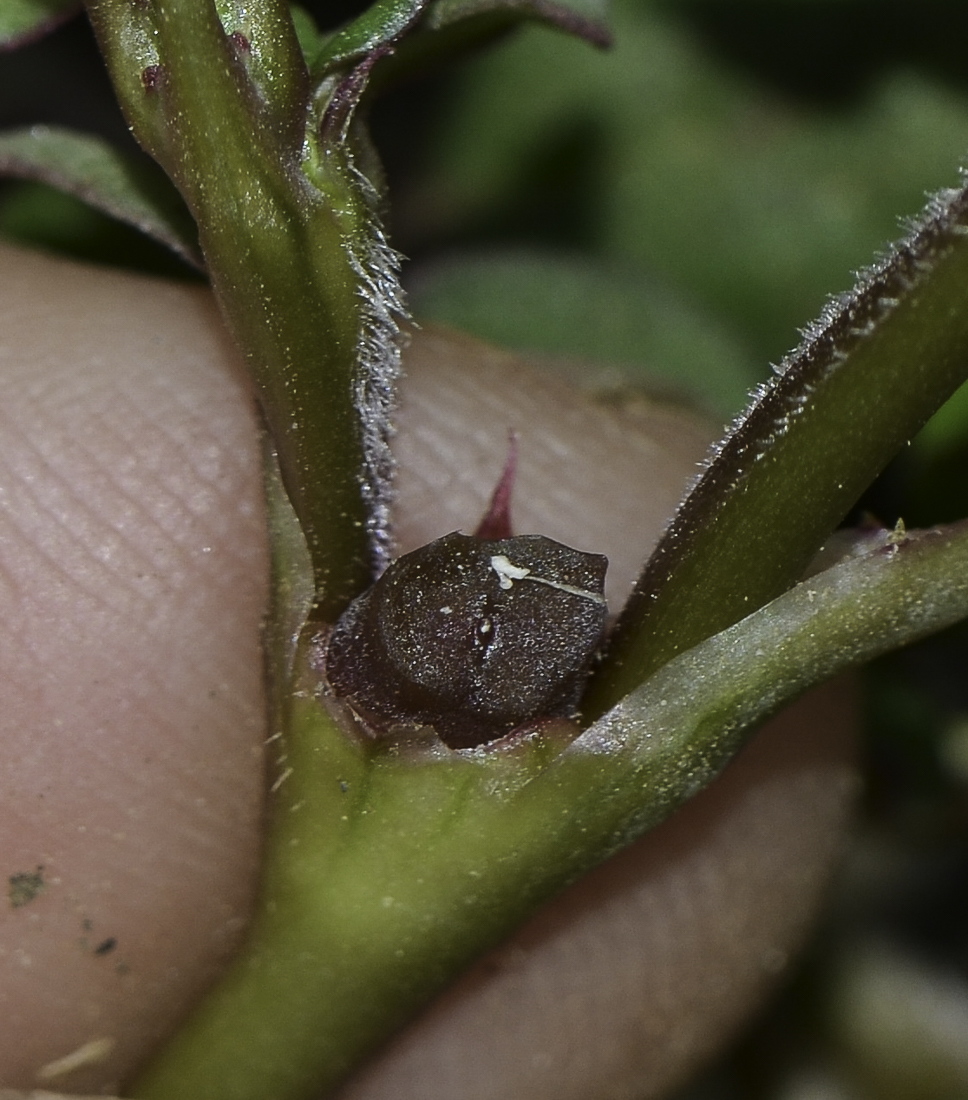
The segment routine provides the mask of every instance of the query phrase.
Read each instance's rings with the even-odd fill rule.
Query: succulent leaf
[[[44,35],[81,9],[80,0],[0,0],[0,50],[16,48]]]
[[[43,182],[82,200],[91,206],[124,222],[171,249],[194,267],[204,271],[204,264],[199,251],[195,223],[171,182],[151,161],[126,155],[98,137],[77,133],[58,127],[38,125],[25,129],[0,133],[0,175]]]

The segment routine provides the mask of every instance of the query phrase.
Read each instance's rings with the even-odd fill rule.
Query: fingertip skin
[[[267,564],[256,421],[252,402],[207,292],[6,249],[0,251],[0,708],[0,878],[8,887],[0,907],[0,1085],[91,1091],[113,1088],[186,1011],[240,941],[254,896],[262,809],[264,716],[259,632],[265,605]],[[37,888],[11,901],[12,884],[32,875]]]
[[[78,265],[3,246],[0,251],[0,872],[0,1087],[82,1093],[115,1091],[215,975],[242,937],[258,881],[265,725],[260,632],[267,594],[267,554],[255,406],[209,294],[204,290]],[[485,959],[345,1088],[342,1100],[474,1100],[658,1096],[716,1048],[764,993],[804,934],[838,851],[854,785],[850,689],[804,701],[805,729],[775,720],[718,782],[661,828],[543,910],[504,948]],[[707,448],[708,427],[665,405],[599,403],[509,354],[454,334],[429,329],[412,339],[395,446],[401,466],[395,519],[401,552],[477,523],[504,462],[509,427],[520,433],[514,526],[609,558],[609,603],[617,608]]]

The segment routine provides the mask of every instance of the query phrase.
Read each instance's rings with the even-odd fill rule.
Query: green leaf
[[[853,292],[831,303],[818,322],[807,330],[803,344],[780,365],[777,379],[763,390],[720,449],[666,531],[629,601],[585,703],[585,713],[595,717],[627,694],[674,654],[729,626],[776,596],[801,576],[810,558],[885,465],[965,379],[968,369],[968,190],[937,195],[914,232],[877,266],[861,276]]]
[[[320,51],[311,63],[314,74],[318,79],[337,68],[346,66],[381,48],[392,45],[412,26],[427,5],[427,0],[381,0],[368,8],[363,13],[344,28],[327,39]]]
[[[137,229],[173,250],[190,264],[204,271],[204,266],[198,249],[195,225],[179,195],[164,174],[148,160],[123,154],[101,139],[55,127],[35,126],[28,129],[0,133],[0,175],[44,182]]]
[[[441,61],[452,61],[455,56],[526,21],[546,23],[599,46],[611,45],[611,35],[604,20],[605,6],[602,0],[500,0],[380,0],[348,25],[327,38],[321,47],[313,49],[311,37],[303,31],[302,38],[314,51],[309,60],[315,79],[321,82],[328,74],[357,62],[377,51],[387,51],[375,66],[374,88],[378,89],[411,73],[419,75]]]
[[[81,9],[80,0],[0,0],[0,49],[11,49],[46,33]]]
[[[232,970],[127,1094],[148,1100],[190,1095],[195,1100],[302,1100],[328,1094],[353,1066],[478,954],[501,939],[549,895],[662,820],[715,777],[758,722],[813,684],[968,615],[968,525],[907,535],[882,532],[867,538],[847,557],[730,629],[676,658],[546,765],[538,739],[526,739],[514,750],[448,751],[432,738],[389,744],[347,733],[311,690],[297,693],[284,746],[286,770],[274,790],[265,897],[251,942]]]
[[[323,48],[328,36],[322,33],[317,26],[313,16],[301,6],[297,4],[290,4],[290,13],[299,45],[307,64],[311,66]]]
[[[438,30],[458,22],[485,15],[512,14],[517,19],[527,18],[552,25],[599,45],[606,46],[611,43],[611,35],[605,22],[608,9],[607,0],[571,0],[567,3],[550,0],[432,0],[427,15],[427,27]]]

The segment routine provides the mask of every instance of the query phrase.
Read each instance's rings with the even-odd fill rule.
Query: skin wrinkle
[[[30,1085],[36,1068],[105,1033],[117,1041],[109,1059],[71,1075],[72,1088],[109,1088],[167,1030],[212,977],[237,938],[255,886],[261,804],[260,746],[264,731],[259,635],[266,571],[256,422],[206,295],[107,273],[88,273],[33,257],[14,264],[6,253],[0,266],[0,314],[8,346],[21,349],[0,364],[5,395],[15,398],[18,378],[29,385],[28,399],[0,402],[0,419],[28,425],[26,441],[1,427],[8,485],[12,466],[27,472],[0,522],[10,535],[0,546],[19,591],[0,611],[17,644],[0,643],[0,733],[6,750],[0,780],[2,876],[43,865],[47,888],[24,909],[0,908],[0,1020],[0,1084]],[[111,935],[119,946],[107,956],[95,956],[92,945]],[[25,298],[47,304],[42,323],[23,308]],[[171,400],[172,386],[190,390],[191,400]],[[11,525],[8,509],[18,505],[19,533]],[[177,338],[154,339],[176,325]],[[179,342],[192,351],[179,361]]]
[[[43,497],[47,507],[35,521],[45,526],[42,550],[46,555],[45,570],[60,571],[65,547],[75,547],[83,541],[88,544],[91,560],[78,561],[72,553],[75,570],[64,578],[70,583],[83,584],[91,566],[96,571],[107,567],[108,539],[117,551],[117,539],[127,539],[125,549],[145,556],[143,571],[162,571],[170,566],[171,553],[149,557],[152,547],[198,539],[185,517],[184,488],[162,489],[166,496],[162,505],[158,489],[137,499],[137,485],[122,490],[114,467],[105,468],[93,446],[85,446],[69,436],[69,425],[55,433],[55,441],[41,448],[36,442],[39,432],[21,426],[29,419],[18,409],[10,411],[4,433],[8,452],[19,444],[21,463],[19,492],[9,494],[8,515],[24,517],[24,498]],[[121,390],[118,410],[112,404],[112,415],[92,418],[100,429],[129,419],[130,409],[126,409]],[[100,587],[102,598],[120,600],[129,594],[104,586],[96,575],[89,583]],[[111,489],[112,513],[105,513],[97,508],[102,495],[96,490]],[[95,494],[91,505],[69,488],[69,481],[80,482],[85,494]],[[62,537],[54,547],[48,519],[60,524]],[[112,438],[109,430],[100,436],[101,452],[111,451]],[[172,449],[163,431],[162,440],[150,450]],[[145,537],[154,529],[160,538]],[[31,464],[28,456],[35,455],[38,461]],[[13,464],[11,455],[6,462],[9,469]],[[182,445],[187,460],[191,452]]]
[[[135,512],[130,519],[156,525],[164,536],[180,533],[190,535],[184,522],[185,514],[213,512],[218,477],[226,476],[225,448],[198,448],[197,441],[200,430],[209,431],[219,438],[219,423],[201,424],[194,410],[181,401],[168,402],[176,407],[171,410],[160,409],[155,401],[150,414],[121,387],[110,395],[108,412],[85,423],[81,432],[75,428],[72,415],[56,443],[63,449],[66,442],[70,444],[72,468],[79,454],[92,463],[94,472],[108,478],[115,489],[123,489],[128,480],[120,475],[131,462],[115,462],[109,470],[100,470],[97,455],[114,442],[124,446],[115,446],[112,453],[122,455],[136,443],[139,458],[137,475],[126,497]],[[180,422],[171,427],[146,423],[139,433],[131,426],[150,416],[178,414],[179,409],[191,414],[191,433],[180,430]],[[153,469],[156,474],[147,495],[144,479],[145,469]],[[212,471],[205,470],[205,457],[221,456]],[[166,387],[162,392],[166,398],[175,396]],[[199,492],[200,482],[211,491]],[[87,477],[84,488],[91,488]]]
[[[46,889],[20,910],[0,905],[0,1086],[33,1087],[35,1069],[104,1034],[117,1040],[108,1060],[57,1083],[77,1092],[110,1090],[182,1013],[234,946],[252,901],[258,858],[264,725],[258,640],[265,595],[266,554],[259,482],[258,422],[211,301],[204,291],[0,249],[0,569],[16,587],[0,594],[0,878],[43,865]],[[712,1051],[775,977],[776,966],[801,937],[837,847],[848,802],[849,736],[823,711],[828,740],[775,735],[757,738],[769,750],[730,772],[682,815],[534,919],[511,944],[484,961],[357,1080],[347,1098],[475,1100],[457,1071],[492,1082],[495,1096],[567,1099],[559,1070],[604,1089],[580,1100],[623,1098],[642,1083],[643,1059],[657,1066],[650,1088]],[[626,587],[706,449],[707,428],[664,406],[585,401],[551,375],[531,379],[519,358],[431,329],[415,335],[398,423],[400,549],[478,522],[505,460],[509,425],[521,432],[521,475],[512,512],[516,530],[535,529],[613,556],[613,586]],[[31,482],[10,484],[10,468],[41,438],[64,511],[48,516],[25,491],[44,488],[37,458]],[[108,563],[97,558],[97,523],[112,549]],[[111,935],[118,947],[101,958],[92,948]],[[74,507],[84,545],[69,542]],[[8,417],[24,429],[22,437],[4,429]],[[653,970],[664,977],[642,991]]]
[[[104,586],[101,574],[110,571],[105,555],[97,552],[98,547],[104,548],[104,536],[97,540],[97,547],[85,546],[82,540],[85,531],[100,529],[101,517],[87,509],[82,501],[56,493],[60,506],[54,509],[49,502],[41,502],[28,523],[23,523],[28,506],[14,504],[11,508],[12,527],[20,519],[18,534],[23,542],[25,554],[30,556],[32,566],[40,557],[46,584],[58,576],[71,590],[71,597],[83,590],[99,603],[121,609],[118,605],[130,603],[130,592]],[[28,485],[19,495],[31,500],[37,495],[36,488]],[[43,532],[42,540],[35,535],[39,530]],[[76,550],[85,551],[81,556]]]

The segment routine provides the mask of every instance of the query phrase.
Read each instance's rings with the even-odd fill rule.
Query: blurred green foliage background
[[[416,317],[458,326],[505,345],[609,365],[615,378],[675,393],[726,421],[742,410],[749,390],[798,339],[798,329],[901,231],[902,219],[918,214],[926,193],[959,184],[958,167],[968,150],[968,7],[962,0],[615,0],[610,11],[616,46],[606,53],[541,27],[528,28],[456,64],[389,91],[372,108],[372,128],[387,169],[391,239],[410,258],[404,273]],[[730,1055],[689,1092],[692,1097],[954,1100],[968,1096],[968,632],[962,627],[879,663],[868,674],[869,782],[865,813],[830,916],[796,979]],[[0,128],[45,122],[74,126],[131,146],[85,22],[78,18],[21,51],[0,56]],[[926,525],[968,516],[968,395],[955,397],[860,503],[886,524]],[[0,190],[0,233],[89,258],[187,277],[194,275],[156,245],[38,184],[5,183]],[[359,9],[352,4],[306,3],[321,26],[333,26]]]
[[[917,214],[926,191],[957,184],[958,161],[968,149],[968,80],[949,60],[951,39],[968,33],[968,12],[960,5],[814,0],[751,3],[619,0],[610,7],[616,45],[606,53],[534,27],[462,67],[427,100],[433,116],[421,135],[424,152],[393,195],[396,240],[417,262],[410,281],[416,310],[512,344],[607,358],[671,375],[721,412],[736,412],[750,383],[797,340],[797,328],[816,314],[828,294],[849,287],[852,273],[898,234],[899,216]]]

